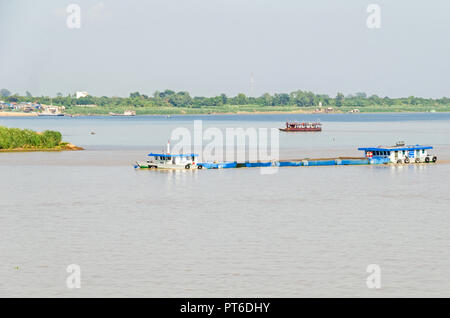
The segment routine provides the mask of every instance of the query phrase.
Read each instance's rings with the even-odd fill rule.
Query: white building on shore
[[[78,99],[83,97],[87,97],[89,95],[88,92],[77,91],[76,94],[76,98]]]

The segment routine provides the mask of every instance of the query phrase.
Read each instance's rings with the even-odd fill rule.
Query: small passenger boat
[[[318,122],[301,122],[303,123],[297,122],[286,122],[286,127],[284,128],[279,128],[280,131],[289,132],[314,132],[321,131],[322,129],[322,124]]]

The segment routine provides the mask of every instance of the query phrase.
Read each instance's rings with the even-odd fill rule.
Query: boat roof
[[[433,147],[432,146],[418,145],[404,145],[402,146],[384,146],[372,147],[368,147],[358,148],[358,150],[365,151],[389,151],[414,150],[433,149]]]
[[[308,124],[323,125],[319,122],[303,122],[291,121],[287,121],[288,124]]]
[[[152,153],[151,153],[147,155],[149,156],[153,156],[168,157],[190,157],[194,156],[195,157],[199,155],[195,154],[170,154],[164,153],[166,154]]]

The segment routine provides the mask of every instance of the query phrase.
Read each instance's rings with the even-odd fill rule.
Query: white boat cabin
[[[148,155],[150,158],[147,162],[151,163],[155,163],[163,165],[182,165],[184,166],[188,164],[195,164],[195,157],[198,155],[192,154],[159,154],[151,153]]]
[[[407,145],[403,142],[399,142],[394,146],[385,146],[371,147],[359,148],[357,149],[365,152],[365,157],[370,158],[378,158],[376,157],[388,158],[391,163],[409,163],[436,162],[438,157],[428,154],[428,150],[433,149],[433,146],[413,145]]]

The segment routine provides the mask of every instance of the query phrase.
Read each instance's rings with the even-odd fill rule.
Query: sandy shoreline
[[[69,143],[70,144],[60,146],[53,148],[45,148],[41,149],[37,148],[25,148],[5,149],[0,149],[0,152],[6,153],[27,152],[49,152],[70,151],[77,151],[84,150],[84,148],[80,147],[74,145]]]
[[[33,112],[29,113],[21,112],[4,112],[0,111],[0,117],[38,117],[38,114]]]

